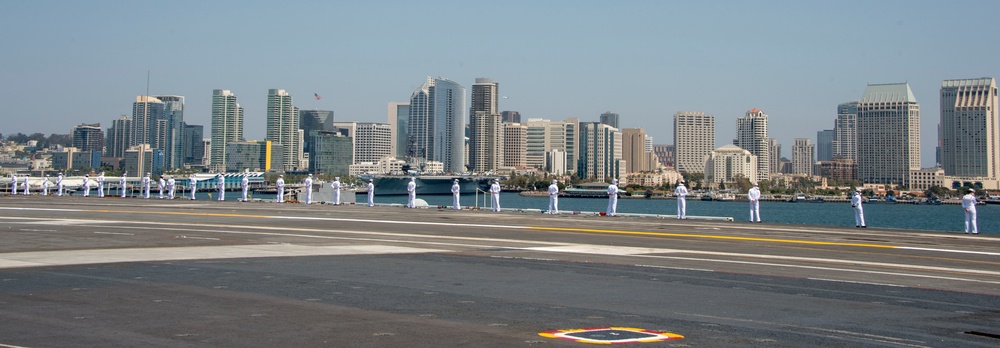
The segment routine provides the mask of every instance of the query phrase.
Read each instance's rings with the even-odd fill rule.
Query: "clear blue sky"
[[[387,102],[405,101],[427,76],[443,76],[470,87],[476,77],[489,77],[500,82],[501,110],[518,110],[527,118],[596,120],[605,110],[620,113],[622,127],[644,127],[657,143],[672,143],[672,115],[678,111],[702,111],[716,116],[718,145],[729,143],[735,134],[735,120],[756,106],[769,115],[769,134],[780,141],[788,158],[794,137],[815,138],[817,130],[832,128],[838,103],[859,99],[868,83],[909,82],[922,110],[922,156],[925,167],[933,164],[940,84],[943,79],[996,77],[1000,68],[999,1],[322,1],[71,1],[10,1],[4,1],[0,24],[3,35],[0,57],[0,133],[67,133],[75,124],[100,122],[105,128],[120,114],[129,114],[134,97],[145,93],[147,70],[152,74],[150,93],[186,96],[186,122],[205,125],[208,137],[211,90],[231,89],[245,108],[247,139],[264,137],[266,96],[268,88],[286,89],[301,109],[334,109],[337,121],[386,121]],[[313,101],[313,92],[324,97]]]

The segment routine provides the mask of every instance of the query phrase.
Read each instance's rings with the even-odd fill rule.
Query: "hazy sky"
[[[211,90],[231,89],[245,108],[246,138],[264,138],[266,97],[269,88],[286,89],[299,108],[334,110],[336,120],[386,122],[387,103],[406,100],[427,76],[446,77],[470,88],[476,77],[489,77],[500,83],[501,109],[521,111],[522,117],[560,120],[573,116],[593,122],[605,111],[620,113],[622,127],[644,127],[657,143],[673,143],[672,118],[677,111],[701,111],[716,116],[716,144],[728,144],[735,135],[736,119],[755,106],[769,115],[769,136],[779,139],[788,158],[794,137],[816,138],[816,130],[832,129],[838,103],[859,99],[868,83],[908,82],[921,106],[922,159],[925,167],[933,164],[941,80],[997,76],[1000,69],[999,1],[325,1],[43,1],[6,0],[0,15],[0,103],[1,133],[67,133],[74,124],[100,122],[105,128],[121,114],[130,114],[135,96],[145,94],[147,71],[151,72],[150,94],[186,96],[185,122],[205,125],[209,137]]]

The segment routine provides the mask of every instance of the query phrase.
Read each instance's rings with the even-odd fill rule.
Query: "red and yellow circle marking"
[[[601,327],[599,328],[590,328],[563,330],[556,330],[541,332],[538,334],[543,337],[575,341],[580,343],[599,344],[618,344],[641,343],[658,342],[672,340],[679,340],[684,338],[684,336],[672,333],[649,330],[639,328],[617,327]]]

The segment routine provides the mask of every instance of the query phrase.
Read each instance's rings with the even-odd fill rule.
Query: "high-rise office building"
[[[920,113],[919,106],[907,82],[894,84],[872,84],[868,85],[858,106],[857,121],[857,160],[858,179],[865,183],[892,184],[909,186],[910,171],[920,170]]]
[[[302,140],[305,153],[311,153],[309,135],[312,130],[324,130],[331,131],[333,130],[334,116],[334,112],[326,110],[299,110],[299,128],[302,130],[303,136]]]
[[[835,136],[832,155],[834,159],[847,159],[854,161],[857,155],[857,122],[858,106],[859,104],[856,100],[838,105],[837,117],[834,128]]]
[[[541,169],[546,169],[546,154],[556,150],[561,151],[562,155],[566,155],[568,143],[567,138],[567,127],[569,127],[569,123],[561,121],[554,121],[542,119],[528,119],[526,126],[526,140],[525,156],[526,166]],[[569,169],[564,167],[555,169],[564,174]],[[577,162],[570,162],[569,166],[575,166]],[[565,165],[570,159],[559,162]]]
[[[664,166],[669,168],[674,169],[675,157],[675,146],[671,144],[654,144],[653,147],[653,151],[657,158],[658,162]]]
[[[516,111],[502,111],[501,113],[502,123],[521,123],[521,116],[520,112]]]
[[[203,143],[204,133],[204,125],[191,125],[185,124],[182,144],[183,142],[183,151],[184,165],[204,165],[203,160],[205,156],[205,147]]]
[[[802,174],[812,176],[813,172],[814,161],[815,145],[811,144],[809,138],[795,138],[792,150],[792,174]]]
[[[409,104],[398,102],[390,102],[388,106],[388,122],[392,131],[391,139],[392,145],[391,150],[394,157],[401,159],[407,157],[407,151]]]
[[[735,145],[725,145],[710,152],[706,160],[704,176],[706,183],[713,187],[720,184],[734,184],[741,178],[750,178],[757,177],[757,157],[746,150]]]
[[[651,161],[653,156],[652,151],[647,151],[647,141],[648,137],[643,128],[626,128],[621,130],[622,142],[622,158],[626,164],[626,172],[631,173],[648,172],[654,169]]]
[[[822,130],[817,132],[816,149],[816,153],[817,161],[828,161],[833,159],[833,147],[836,136],[836,131],[831,129],[832,130]]]
[[[757,157],[757,178],[753,178],[751,182],[757,182],[768,180],[772,169],[771,144],[767,130],[767,115],[757,108],[753,108],[747,112],[745,116],[737,119],[737,136],[735,145],[748,151]],[[775,154],[776,158],[781,154]]]
[[[715,121],[714,116],[699,112],[677,112],[674,116],[674,127],[675,155],[674,166],[679,173],[704,173],[707,156],[713,151],[715,144]]]
[[[130,147],[140,144],[148,144],[153,148],[160,148],[161,144],[164,140],[162,134],[166,127],[164,120],[164,104],[160,99],[150,96],[137,96],[133,105],[133,109],[130,136]]]
[[[604,180],[608,178],[622,178],[628,173],[626,168],[627,164],[622,158],[622,134],[617,128],[597,122],[580,123],[579,142],[580,153],[577,168],[577,175],[582,178],[594,178],[598,180]]]
[[[141,176],[146,173],[150,173],[155,176],[163,172],[163,151],[160,149],[153,148],[148,144],[140,144],[129,148],[125,151],[124,160],[124,171],[130,176]]]
[[[309,169],[311,172],[331,175],[345,175],[349,174],[349,168],[356,160],[353,156],[356,150],[354,139],[345,135],[340,131],[313,131],[311,135],[314,152],[309,158]],[[385,148],[388,149],[388,143]]]
[[[469,165],[472,171],[477,172],[494,171],[502,167],[504,131],[502,120],[498,110],[498,83],[487,78],[477,78],[472,86],[469,131]]]
[[[599,119],[599,123],[608,125],[612,127],[620,130],[619,119],[619,114],[608,111],[600,115]]]
[[[365,162],[370,163],[375,163],[386,157],[393,157],[391,150],[391,137],[392,129],[390,125],[386,123],[356,122],[334,122],[334,130],[352,139],[352,156],[353,160],[348,165]],[[326,133],[320,136],[327,136]]]
[[[411,95],[408,121],[408,155],[419,160],[443,162],[445,172],[460,173],[465,172],[465,122],[466,118],[465,95],[465,88],[454,81],[441,78],[436,79],[428,77],[426,82]]]
[[[244,141],[243,129],[244,121],[244,112],[237,100],[237,96],[228,90],[217,89],[213,91],[211,115],[211,149],[209,155],[209,160],[212,172],[226,171],[226,156],[228,152],[226,148],[229,143],[240,142]],[[194,142],[199,139],[189,139]]]
[[[769,162],[767,165],[771,173],[784,173],[781,168],[782,168],[782,146],[776,138],[769,138],[768,143]],[[790,174],[790,168],[789,171]]]
[[[527,144],[527,131],[528,127],[519,123],[504,123],[504,139],[503,143],[504,147],[503,154],[503,166],[509,168],[523,168],[527,166],[526,158]]]
[[[164,163],[164,167],[169,168],[177,168],[183,166],[184,162],[184,143],[183,143],[185,127],[184,118],[184,108],[185,98],[182,96],[175,96],[166,95],[162,96],[153,96],[158,99],[163,103],[163,111],[161,117],[156,123],[155,131],[157,140],[156,141],[158,148],[163,149]]]
[[[132,119],[127,115],[121,115],[119,119],[112,121],[112,126],[108,129],[107,138],[105,145],[105,157],[122,158],[130,146],[132,129]]]
[[[997,178],[1000,173],[998,157],[1000,153],[1000,127],[997,110],[998,106],[998,88],[994,78],[979,78],[975,79],[944,80],[940,92],[940,126],[941,162],[945,175],[951,176]]]
[[[72,133],[72,146],[82,152],[99,151],[104,151],[104,146],[105,136],[100,124],[82,124],[73,128]]]
[[[283,163],[283,171],[295,171],[300,165],[300,142],[298,120],[298,108],[292,105],[292,96],[283,89],[269,89],[267,100],[267,112],[266,119],[267,123],[265,139],[277,144],[283,145],[285,149]]]
[[[267,172],[273,170],[282,166],[284,148],[281,144],[275,144],[270,141],[240,141],[229,143],[226,149],[226,172],[261,171]]]

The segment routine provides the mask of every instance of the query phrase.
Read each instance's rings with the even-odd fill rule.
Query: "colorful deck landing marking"
[[[556,330],[540,332],[539,335],[545,337],[576,341],[576,342],[594,344],[617,344],[640,343],[658,342],[670,340],[679,340],[685,338],[681,335],[671,333],[648,330],[638,328],[616,327],[603,327],[601,328],[590,328],[566,330]]]

